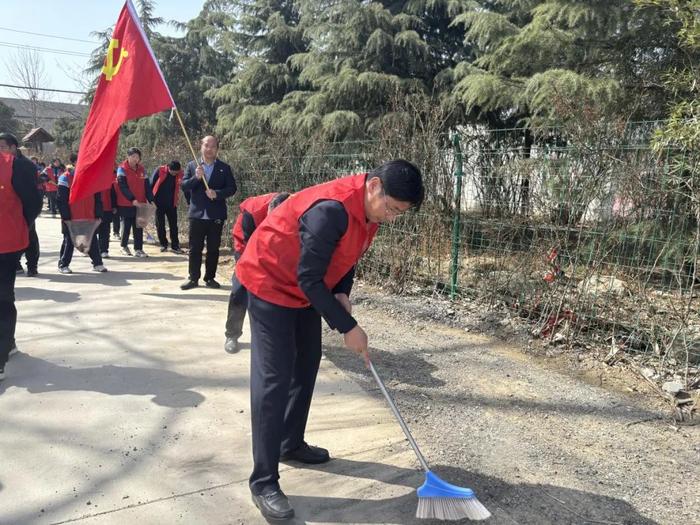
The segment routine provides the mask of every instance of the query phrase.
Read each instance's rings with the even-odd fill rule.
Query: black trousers
[[[206,240],[207,255],[206,256],[204,281],[214,279],[218,264],[219,252],[221,241],[223,225],[223,220],[218,220],[190,219],[190,229],[189,240],[190,244],[189,261],[189,278],[193,281],[198,281],[201,276],[202,254]]]
[[[321,357],[321,317],[313,308],[288,308],[275,305],[263,300],[248,292],[249,297],[248,308],[252,333],[251,346],[251,370],[250,374],[252,434],[252,442],[254,466],[249,482],[252,493],[257,495],[279,488],[279,474],[278,469],[280,455],[298,448],[304,441],[304,435],[311,401]]]
[[[121,239],[121,247],[127,247],[130,233],[133,229],[134,243],[134,250],[143,250],[143,229],[136,227],[136,216],[132,217],[123,217],[123,229]]]
[[[110,226],[112,225],[113,217],[113,212],[109,211],[103,213],[102,221],[99,226],[96,233],[98,242],[99,250],[100,253],[109,253],[110,233]]]
[[[229,299],[225,334],[226,338],[232,338],[237,340],[242,334],[242,329],[248,305],[248,296],[246,288],[240,283],[235,275],[232,277],[232,286]]]
[[[29,229],[29,246],[23,251],[25,252],[20,252],[20,256],[17,260],[17,270],[21,269],[21,265],[20,261],[22,253],[25,255],[27,263],[27,270],[37,270],[40,253],[40,247],[35,225],[33,222]]]
[[[115,209],[113,213],[114,213],[112,219],[112,230],[115,235],[120,235],[121,219],[119,212]]]
[[[0,254],[0,368],[3,368],[9,356],[9,353],[15,343],[15,333],[17,317],[17,311],[15,305],[15,296],[14,291],[16,276],[16,267],[22,252],[14,252],[10,253]]]
[[[72,261],[73,253],[74,255],[74,246],[69,231],[65,224],[62,225],[63,239],[60,251],[58,265],[59,268],[68,267]],[[88,254],[94,267],[103,264],[103,263],[100,253],[99,243],[97,237],[97,231],[93,236]]]
[[[177,220],[177,208],[173,206],[167,207],[162,207],[158,206],[156,210],[156,226],[159,243],[163,247],[168,247],[168,241],[166,234],[165,220],[167,219],[170,232],[171,246],[174,249],[179,249],[179,242]]]
[[[55,192],[46,192],[48,203],[48,207],[51,214],[55,216],[58,212],[57,201],[57,192],[53,191]]]

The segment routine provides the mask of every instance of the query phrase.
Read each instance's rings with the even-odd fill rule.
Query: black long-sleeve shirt
[[[337,293],[344,293],[349,296],[353,285],[355,268],[351,269],[331,291],[323,281],[334,252],[341,237],[346,233],[348,226],[348,213],[339,201],[325,200],[317,203],[303,214],[299,221],[299,230],[301,249],[297,272],[299,286],[315,309],[319,312],[332,329],[336,329],[342,333],[346,333],[356,326],[357,322],[333,295]]]
[[[175,182],[176,177],[166,173],[163,180],[159,186],[157,194],[153,194],[153,190],[160,177],[160,168],[156,168],[152,175],[150,185],[153,196],[153,202],[160,208],[169,208],[173,207],[175,200],[175,196],[174,194],[176,185]]]
[[[32,224],[41,211],[42,204],[41,195],[37,189],[37,180],[36,169],[31,161],[19,153],[18,153],[13,162],[11,181],[12,187],[22,203],[23,215],[28,226]]]

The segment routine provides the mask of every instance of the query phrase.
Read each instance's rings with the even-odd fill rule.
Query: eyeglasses
[[[403,210],[390,206],[387,199],[387,194],[382,187],[382,194],[384,199],[385,211],[386,215],[389,215],[393,217],[398,217],[405,213],[408,210]]]

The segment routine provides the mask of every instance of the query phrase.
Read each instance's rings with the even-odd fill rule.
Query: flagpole
[[[196,165],[201,166],[198,160],[192,144],[189,137],[178,109],[175,105],[173,109],[176,116],[180,124],[183,134],[186,139]],[[202,181],[203,181],[206,189],[208,190],[210,189],[207,182],[206,177],[202,177]]]

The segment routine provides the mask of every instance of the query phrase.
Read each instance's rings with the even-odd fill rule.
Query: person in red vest
[[[153,197],[150,185],[145,175],[144,168],[141,164],[141,151],[137,148],[130,148],[127,152],[127,159],[117,168],[117,203],[118,211],[122,219],[121,251],[124,255],[133,255],[128,247],[129,236],[132,229],[134,237],[134,256],[143,258],[148,256],[143,250],[143,228],[136,227],[136,205],[140,203],[153,202]]]
[[[100,192],[100,199],[102,207],[102,213],[101,222],[96,234],[100,253],[102,259],[109,259],[110,230],[112,225],[115,212],[114,191],[112,186]],[[116,167],[114,170],[115,179],[116,181]]]
[[[18,147],[17,138],[8,133],[0,133],[0,225],[0,298],[0,381],[5,377],[5,367],[11,352],[16,351],[15,335],[17,316],[14,291],[16,275],[16,266],[21,254],[29,244],[29,228],[41,211],[42,202],[36,188],[36,182],[29,163],[18,162],[12,150]]]
[[[59,176],[57,202],[62,221],[81,218],[91,218],[100,219],[102,215],[102,203],[100,193],[96,193],[89,203],[80,202],[69,205],[70,192],[75,174],[74,167],[77,163],[77,154],[71,154],[70,163],[63,175]],[[69,274],[73,273],[70,267],[74,251],[74,247],[67,224],[62,222],[63,243],[60,249],[58,265],[59,272],[63,274]],[[108,271],[104,265],[100,255],[99,244],[94,233],[88,254],[93,264],[93,271],[103,273]]]
[[[251,412],[254,467],[249,482],[253,500],[265,518],[275,520],[288,519],[295,513],[279,485],[279,460],[313,464],[327,462],[330,457],[327,450],[308,445],[304,439],[306,423],[321,356],[321,316],[334,329],[344,334],[345,346],[368,359],[368,336],[352,316],[349,296],[353,282],[355,265],[370,245],[380,224],[394,219],[412,207],[420,207],[424,193],[421,171],[406,160],[389,161],[372,172],[348,176],[305,189],[291,196],[256,228],[236,266],[237,278],[249,293],[248,311],[251,329]]]
[[[49,210],[53,217],[55,217],[58,211],[56,200],[58,185],[58,179],[65,169],[60,159],[54,158],[51,163],[43,172],[41,178],[44,182],[44,186],[47,198]]]
[[[232,228],[232,235],[235,261],[239,260],[245,249],[246,244],[259,224],[267,217],[270,212],[276,208],[291,195],[286,192],[280,192],[251,197],[242,201],[239,207],[239,213]],[[232,285],[229,300],[225,333],[226,340],[224,348],[227,353],[236,354],[239,350],[238,340],[242,334],[242,328],[247,308],[248,300],[247,292],[234,274],[232,278]]]
[[[161,247],[159,251],[164,252],[168,250],[168,240],[166,236],[165,219],[167,219],[170,231],[171,245],[172,252],[179,254],[185,253],[180,249],[178,233],[177,212],[181,182],[184,175],[179,160],[173,160],[167,165],[159,166],[153,173],[151,183],[154,201],[157,207],[156,212],[156,224],[158,239]]]

